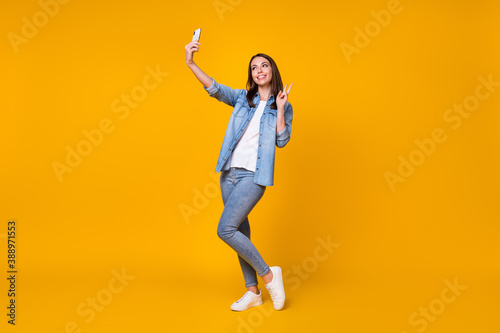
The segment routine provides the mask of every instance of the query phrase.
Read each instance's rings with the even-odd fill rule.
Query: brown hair
[[[283,85],[281,77],[277,66],[273,59],[269,56],[263,53],[259,53],[251,57],[249,64],[248,71],[248,75],[247,88],[248,92],[246,97],[250,107],[255,107],[253,100],[255,96],[258,91],[258,86],[253,79],[251,66],[252,60],[256,57],[262,57],[266,58],[269,62],[272,70],[271,87],[271,94],[274,95],[274,101],[271,105],[271,109],[277,109],[276,100],[279,92],[283,89]]]

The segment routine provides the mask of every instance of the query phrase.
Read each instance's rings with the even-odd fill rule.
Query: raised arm
[[[194,63],[193,58],[193,52],[199,52],[199,47],[200,43],[196,40],[191,42],[185,46],[186,58],[186,64],[192,71],[198,80],[203,84],[205,88],[209,88],[212,84],[212,78],[205,73]]]
[[[211,97],[213,97],[222,102],[234,107],[238,99],[243,96],[247,91],[243,89],[234,89],[219,83],[205,73],[194,63],[193,58],[193,52],[199,52],[199,47],[200,43],[196,40],[191,42],[185,46],[186,56],[186,64],[192,71],[197,78],[203,85],[205,89]]]

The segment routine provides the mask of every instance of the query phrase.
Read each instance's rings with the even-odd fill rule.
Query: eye
[[[269,65],[266,64],[262,65],[267,67]]]

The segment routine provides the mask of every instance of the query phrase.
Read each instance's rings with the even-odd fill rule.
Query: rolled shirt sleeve
[[[291,134],[291,128],[293,117],[293,109],[291,104],[287,102],[285,106],[285,110],[284,114],[285,120],[285,128],[279,132],[276,133],[276,146],[280,148],[284,147],[288,142],[290,140]]]
[[[214,79],[214,78],[211,77],[212,81],[212,85],[211,86],[207,88],[204,85],[203,87],[208,93],[212,98],[214,95],[218,90],[219,89],[218,84]]]
[[[277,139],[282,141],[285,140],[288,135],[287,133],[285,136],[285,134],[287,130],[287,129],[285,125],[284,129],[277,133]]]
[[[244,89],[234,89],[225,85],[219,83],[215,81],[216,80],[211,76],[213,84],[208,88],[204,86],[202,87],[208,92],[209,96],[216,98],[219,101],[223,102],[228,105],[234,107],[239,97],[247,91]]]

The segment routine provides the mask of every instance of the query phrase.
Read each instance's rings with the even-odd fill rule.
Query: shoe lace
[[[237,302],[237,303],[244,302],[251,296],[249,292],[246,292]]]
[[[277,293],[275,289],[274,289],[272,285],[269,285],[271,286],[267,286],[269,287],[267,288],[270,295],[273,301],[276,301],[277,299]]]

